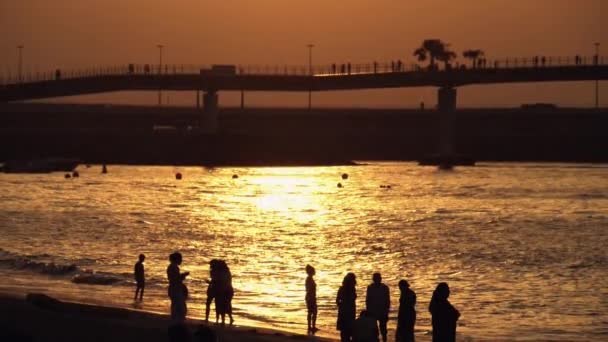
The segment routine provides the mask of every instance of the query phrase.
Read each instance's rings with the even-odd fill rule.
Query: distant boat
[[[80,161],[76,159],[62,158],[43,158],[45,159],[19,160],[6,161],[0,169],[1,172],[8,173],[39,173],[62,172],[72,172],[80,163]]]
[[[437,154],[428,156],[418,161],[420,166],[437,166],[443,170],[449,170],[456,166],[475,166],[476,160],[469,156],[456,154],[448,155],[444,155]]]

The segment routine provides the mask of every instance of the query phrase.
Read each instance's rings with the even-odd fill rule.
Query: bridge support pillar
[[[456,108],[457,96],[457,92],[455,88],[451,87],[443,87],[438,90],[438,103],[437,108],[439,112],[439,153],[443,156],[454,156],[454,116]]]
[[[203,94],[203,110],[201,124],[201,129],[206,133],[214,134],[218,132],[219,128],[219,97],[217,91],[208,91]]]

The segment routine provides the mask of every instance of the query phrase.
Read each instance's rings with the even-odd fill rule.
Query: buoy
[[[79,172],[77,171],[73,171],[72,176],[74,178],[78,178],[79,176]]]
[[[103,164],[102,169],[102,174],[107,174],[108,172],[106,165],[107,164]]]
[[[234,174],[232,177],[232,179],[237,179],[240,177],[238,175]]]
[[[182,174],[178,172],[178,173],[175,174],[175,176],[176,180],[182,180]]]
[[[342,183],[338,183],[337,186],[339,188],[343,188],[343,187]]]
[[[349,177],[350,176],[346,173],[343,173],[341,177],[342,177],[343,180],[347,180]]]
[[[64,178],[65,176],[65,179],[70,179],[71,177],[71,175],[69,174],[65,174]]]

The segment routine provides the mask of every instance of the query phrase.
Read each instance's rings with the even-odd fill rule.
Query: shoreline
[[[168,341],[167,331],[170,321],[168,315],[128,309],[61,301],[43,294],[29,294],[25,296],[7,293],[0,293],[0,303],[3,308],[0,320],[0,336],[3,341],[77,341],[90,340],[93,334],[96,341],[131,341],[135,340],[156,341]],[[254,341],[265,342],[294,341],[333,341],[330,339],[296,334],[272,329],[242,326],[222,326],[195,319],[187,319],[187,326],[192,333],[201,325],[206,326],[215,331],[221,341]]]

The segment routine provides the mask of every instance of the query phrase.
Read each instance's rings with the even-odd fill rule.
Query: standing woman
[[[416,312],[415,308],[416,302],[416,295],[414,291],[410,289],[409,283],[405,280],[400,280],[398,285],[401,293],[400,298],[400,303],[398,315],[398,321],[396,333],[396,342],[414,342],[415,340],[414,330],[416,318]]]
[[[455,342],[456,338],[456,323],[460,316],[459,311],[454,308],[448,300],[450,294],[450,290],[448,284],[444,282],[438,284],[434,292],[429,306],[429,310],[432,316],[433,336],[433,342]]]
[[[355,274],[351,272],[346,275],[340,288],[337,295],[336,302],[338,309],[337,330],[340,330],[341,342],[351,341],[353,332],[354,324],[356,317],[356,278]]]
[[[186,300],[188,296],[188,292],[187,288],[183,283],[184,279],[189,275],[190,272],[180,273],[180,266],[182,262],[182,255],[178,251],[169,255],[170,264],[167,269],[167,275],[169,283],[168,294],[171,301],[171,319],[174,324],[179,324],[184,322],[186,317],[187,311]]]

